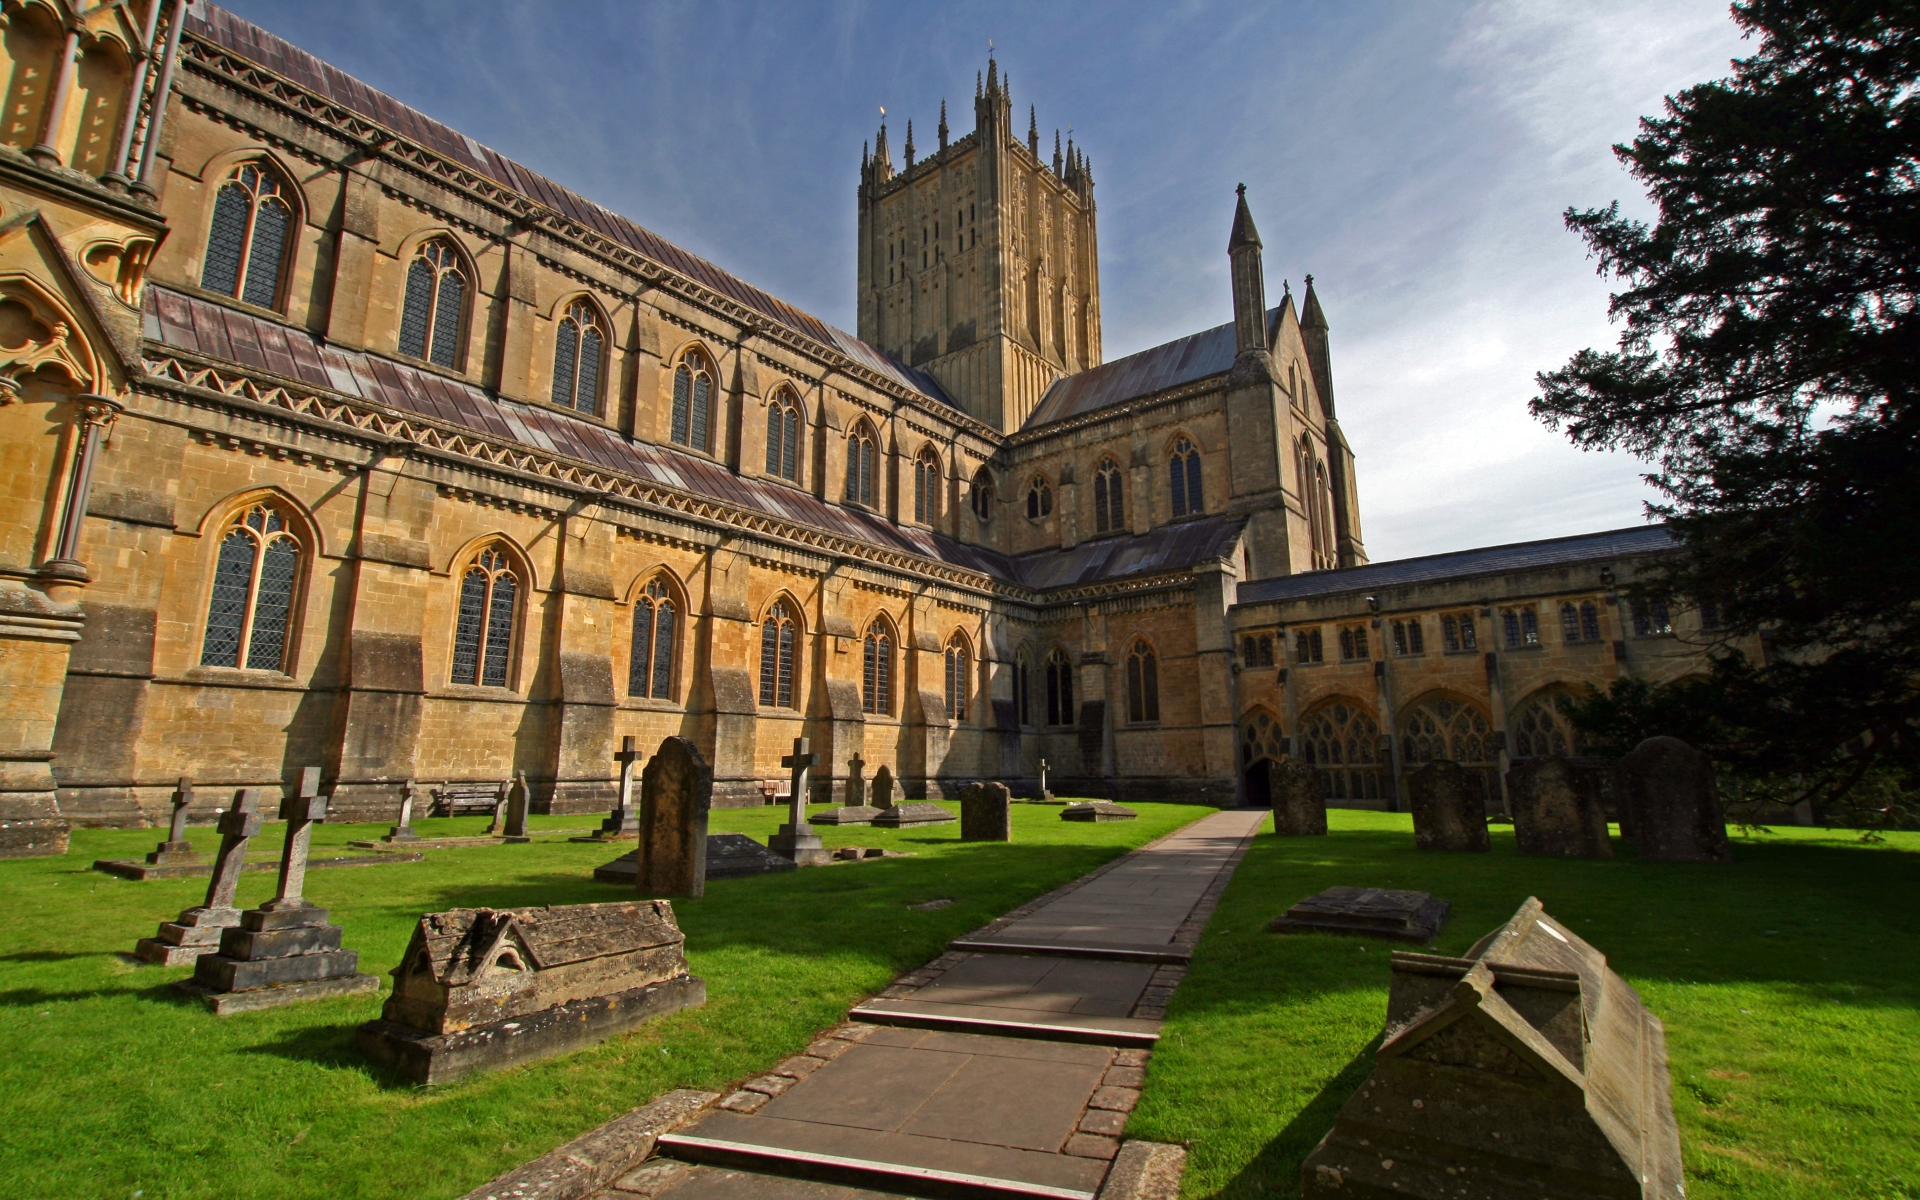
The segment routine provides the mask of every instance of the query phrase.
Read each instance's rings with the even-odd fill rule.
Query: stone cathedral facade
[[[883,127],[859,173],[858,336],[838,330],[211,4],[0,2],[0,72],[9,86],[0,165],[0,438],[8,464],[0,576],[0,852],[49,852],[66,823],[139,825],[161,813],[183,774],[211,798],[323,764],[339,812],[370,818],[395,811],[402,784],[527,778],[548,812],[607,806],[620,737],[690,736],[713,765],[716,804],[761,803],[794,736],[814,741],[816,800],[837,793],[852,758],[891,766],[909,794],[941,796],[983,777],[1031,788],[1043,759],[1060,794],[1257,802],[1270,764],[1289,753],[1325,769],[1338,801],[1387,807],[1419,761],[1450,756],[1484,772],[1492,803],[1509,756],[1578,748],[1559,705],[1570,690],[1630,673],[1687,670],[1712,627],[1711,612],[1626,609],[1614,586],[1667,544],[1657,527],[1374,565],[1363,547],[1354,459],[1335,413],[1328,322],[1313,287],[1268,306],[1259,236],[1246,195],[1226,220],[1233,322],[1103,362],[1093,171],[1081,148],[1017,136],[1012,95],[993,64],[976,83],[972,131],[895,159]]]

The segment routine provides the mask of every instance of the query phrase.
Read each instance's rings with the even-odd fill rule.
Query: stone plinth
[[[1620,761],[1622,837],[1634,843],[1638,858],[1677,861],[1728,862],[1733,861],[1710,758],[1676,737],[1648,738]]]
[[[1269,767],[1269,784],[1275,833],[1281,836],[1322,836],[1328,833],[1326,800],[1328,789],[1325,773],[1289,759]]]
[[[1606,815],[1591,778],[1576,771],[1562,756],[1546,756],[1518,761],[1507,771],[1506,783],[1518,848],[1522,854],[1541,856],[1612,858]]]
[[[707,837],[706,880],[776,873],[797,869],[795,863],[745,835],[732,833],[711,835]],[[634,850],[595,869],[594,877],[603,882],[634,886],[637,873],[638,850]]]
[[[961,795],[961,841],[1012,841],[1010,808],[1011,792],[1005,785],[998,783],[974,783],[963,789]]]
[[[237,795],[234,807],[219,818],[218,827],[223,841],[215,863],[207,869],[213,877],[203,904],[183,911],[174,921],[161,924],[155,936],[139,940],[134,953],[140,960],[167,966],[186,965],[218,950],[225,930],[238,924],[242,914],[233,906],[239,875],[243,870],[246,848],[263,823],[258,811],[262,789],[242,789]]]
[[[872,822],[874,828],[901,828],[950,823],[957,819],[952,813],[937,804],[929,802],[912,802],[903,804],[895,804]]]
[[[1070,804],[1061,810],[1060,819],[1064,821],[1091,822],[1115,822],[1137,819],[1136,811],[1113,802],[1100,800]]]
[[[1406,777],[1417,847],[1424,850],[1483,852],[1490,849],[1485,802],[1475,781],[1455,762],[1435,759]]]
[[[1268,924],[1269,931],[1279,933],[1315,932],[1378,938],[1426,944],[1436,937],[1450,913],[1450,903],[1421,891],[1335,886],[1298,903]]]

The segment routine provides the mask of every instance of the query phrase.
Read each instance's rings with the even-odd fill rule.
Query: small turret
[[[914,165],[915,153],[911,118],[908,120],[904,148],[904,169],[910,171]]]
[[[1238,201],[1229,242],[1236,345],[1238,354],[1266,351],[1264,285],[1262,254],[1263,248],[1245,199],[1245,184],[1240,184],[1237,189]]]
[[[1058,177],[1063,176],[1063,163],[1060,131],[1056,128],[1055,137],[1055,144],[1053,158],[1053,172]]]
[[[1037,125],[1037,108],[1030,104],[1030,124],[1027,139],[1027,144],[1029,151],[1037,161],[1039,149],[1039,137]]]
[[[938,133],[939,148],[942,153],[949,147],[949,128],[947,118],[946,100],[943,98],[941,103]]]
[[[1332,419],[1335,415],[1333,390],[1331,381],[1329,342],[1329,326],[1314,288],[1313,275],[1305,276],[1306,290],[1300,321],[1302,339],[1316,388],[1326,416]]]

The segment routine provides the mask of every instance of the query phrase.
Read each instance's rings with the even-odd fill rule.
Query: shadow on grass
[[[0,955],[0,963],[40,963],[61,962],[104,957],[128,957],[123,955],[115,955],[97,951],[85,952],[29,951]]]
[[[1223,1198],[1250,1195],[1298,1195],[1300,1190],[1300,1169],[1303,1161],[1331,1128],[1339,1111],[1370,1075],[1381,1039],[1377,1035],[1321,1088],[1320,1092],[1216,1195]]]
[[[282,1038],[239,1048],[237,1052],[248,1056],[269,1056],[293,1062],[352,1072],[363,1076],[383,1091],[417,1091],[417,1086],[391,1070],[371,1062],[353,1046],[353,1040],[359,1024],[317,1025],[292,1032]]]

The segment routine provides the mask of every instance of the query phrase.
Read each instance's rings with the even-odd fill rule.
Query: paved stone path
[[[602,1200],[760,1200],[770,1197],[835,1200],[907,1194],[1095,1199],[1121,1144],[1168,1001],[1214,904],[1267,810],[1230,810],[1208,816],[990,924],[849,1014],[850,1022],[723,1100],[692,1124],[658,1139],[658,1155],[599,1195]]]

